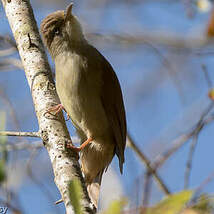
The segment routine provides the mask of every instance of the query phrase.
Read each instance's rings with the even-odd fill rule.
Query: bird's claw
[[[80,147],[75,147],[72,143],[72,141],[69,141],[66,145],[66,146],[68,149],[72,149],[76,152],[78,153],[88,145],[93,139],[91,137],[89,138],[85,141],[85,142],[80,145]]]
[[[58,104],[48,109],[45,113],[46,115],[47,113],[53,116],[56,116],[60,111],[64,110],[66,113],[66,120],[67,122],[70,118],[70,117],[62,104]],[[52,113],[53,111],[54,113],[55,114]]]

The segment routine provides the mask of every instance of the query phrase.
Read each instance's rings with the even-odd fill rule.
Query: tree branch
[[[144,186],[143,190],[144,189],[143,193],[142,206],[141,214],[146,214],[147,208],[149,204],[149,201],[151,193],[152,182],[151,181],[151,172],[148,170],[147,170],[144,177]]]
[[[13,1],[2,0],[3,5],[18,47],[19,52],[25,72],[31,92],[39,125],[41,136],[50,157],[55,177],[55,182],[62,196],[65,206],[67,214],[73,214],[74,212],[69,195],[69,183],[74,179],[80,179],[83,189],[83,195],[81,203],[84,209],[84,213],[94,213],[94,212],[89,199],[78,161],[78,155],[72,150],[66,149],[66,143],[70,138],[62,113],[57,116],[46,116],[45,113],[49,107],[55,103],[60,103],[56,93],[54,82],[51,76],[50,68],[38,30],[31,6],[27,0],[11,0]]]
[[[127,145],[131,147],[135,152],[144,164],[146,165],[147,169],[148,172],[153,175],[159,186],[162,191],[167,195],[171,194],[170,193],[169,189],[168,188],[164,183],[163,181],[158,174],[154,168],[152,168],[151,163],[145,155],[138,147],[134,142],[129,134],[127,136]]]
[[[126,44],[127,46],[131,45],[135,45],[147,43],[147,42],[159,45],[163,45],[168,46],[175,48],[182,49],[195,49],[207,46],[213,44],[213,39],[208,38],[204,35],[200,36],[195,36],[195,34],[188,36],[183,37],[175,33],[170,32],[172,33],[161,31],[148,31],[137,35],[123,34],[124,35],[114,34],[103,34],[91,32],[87,32],[86,36],[92,43],[96,41],[98,43],[105,42],[119,44]]]
[[[6,145],[2,144],[0,144],[0,151],[3,148],[7,151],[24,150],[26,150],[29,149],[27,150],[38,149],[44,147],[44,145],[42,141],[40,140],[36,141],[30,142],[25,142],[13,143],[7,142],[7,144]],[[78,138],[72,136],[71,139],[73,144],[78,143],[79,143],[79,139],[76,139]]]
[[[208,116],[210,117],[205,118],[209,112],[210,112],[214,105],[214,102],[211,102],[209,106],[205,110],[202,114],[199,120],[194,128],[188,133],[183,134],[181,135],[172,142],[172,147],[167,150],[161,154],[157,156],[155,160],[152,165],[154,169],[156,169],[163,165],[164,162],[172,155],[176,152],[191,138],[200,132],[204,126],[208,124],[214,120],[214,115]]]
[[[41,137],[40,134],[40,132],[20,132],[6,131],[0,131],[0,136],[13,136],[28,137]]]
[[[2,145],[4,146],[0,145],[0,149],[2,149],[3,146],[5,147],[3,148],[7,151],[23,150],[27,150],[38,149],[43,147],[44,149],[44,146],[42,142],[43,141],[36,141],[34,142],[28,143],[28,142],[12,143],[8,143],[8,141],[6,145]]]
[[[185,176],[184,181],[184,189],[187,189],[189,186],[190,178],[190,174],[192,167],[192,163],[193,157],[196,147],[196,146],[198,142],[198,137],[199,133],[198,133],[194,136],[193,137],[192,142],[190,148],[189,154],[188,155],[188,159],[186,165],[185,175],[184,178]]]

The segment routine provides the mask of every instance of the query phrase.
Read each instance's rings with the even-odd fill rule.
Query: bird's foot
[[[70,149],[72,149],[76,151],[78,154],[83,148],[84,150],[85,146],[86,146],[93,140],[91,137],[89,138],[83,143],[82,143],[80,147],[75,147],[72,143],[72,142],[67,143],[66,147]]]
[[[48,109],[45,114],[49,113],[50,114],[54,116],[58,114],[60,111],[64,110],[66,112],[67,116],[66,121],[70,119],[69,115],[68,114],[62,104],[58,104]],[[51,113],[54,112],[54,114]]]

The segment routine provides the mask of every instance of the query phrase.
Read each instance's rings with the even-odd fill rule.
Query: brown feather
[[[122,93],[118,79],[112,67],[104,57],[103,58],[103,77],[102,96],[101,98],[106,114],[111,125],[112,131],[114,135],[114,138],[116,142],[116,153],[119,159],[120,171],[123,172],[124,154],[125,147],[126,143],[126,136],[127,132],[126,121],[125,110],[123,100]]]
[[[83,142],[87,139],[91,138],[93,139],[81,152],[80,160],[82,169],[90,198],[96,207],[97,207],[100,188],[103,172],[108,167],[111,162],[113,157],[116,153],[119,159],[119,163],[121,174],[123,170],[125,143],[126,143],[126,121],[125,110],[120,85],[116,75],[112,67],[97,49],[92,46],[85,40],[80,24],[75,16],[71,15],[71,6],[69,6],[65,15],[64,11],[58,11],[51,14],[44,19],[41,25],[41,32],[45,43],[48,49],[55,61],[56,73],[56,88],[61,102],[77,130],[77,132]]]

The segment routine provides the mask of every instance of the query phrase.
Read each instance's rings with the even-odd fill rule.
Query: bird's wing
[[[116,153],[119,159],[119,163],[121,174],[123,170],[124,157],[124,153],[126,141],[127,128],[126,125],[126,118],[124,105],[123,100],[122,93],[118,79],[112,67],[104,57],[102,55],[102,81],[103,83],[101,91],[101,97],[102,103],[109,121],[110,125],[112,129],[116,144]]]

